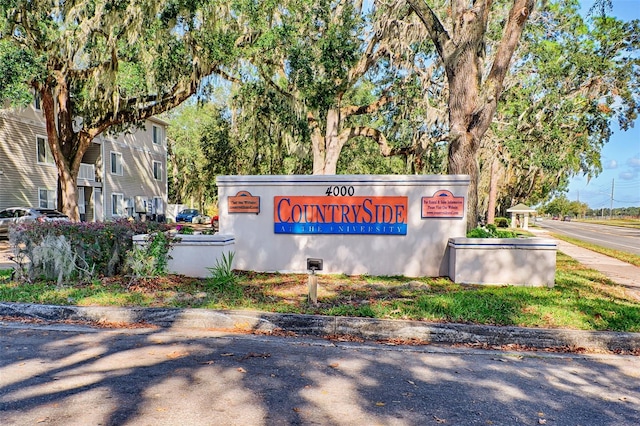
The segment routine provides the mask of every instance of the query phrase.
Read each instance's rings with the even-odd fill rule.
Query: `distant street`
[[[640,229],[603,225],[572,221],[568,222],[556,220],[545,220],[536,222],[537,225],[552,232],[581,240],[586,242],[604,247],[626,252],[640,255]]]
[[[394,346],[286,337],[236,335],[190,330],[98,330],[74,326],[33,326],[0,321],[0,425],[33,425],[283,425],[640,425],[640,356],[554,354],[542,352],[503,352],[439,346]]]

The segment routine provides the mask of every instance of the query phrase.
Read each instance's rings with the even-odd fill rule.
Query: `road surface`
[[[438,346],[395,346],[269,336],[226,335],[212,332],[150,329],[128,330],[98,330],[74,326],[34,326],[0,321],[0,422],[3,426],[24,425],[369,425],[640,425],[640,357],[630,356],[503,352]]]
[[[536,222],[536,225],[555,233],[584,241],[593,244],[612,249],[640,255],[640,229],[603,225],[572,221],[568,222],[555,220],[545,220]]]

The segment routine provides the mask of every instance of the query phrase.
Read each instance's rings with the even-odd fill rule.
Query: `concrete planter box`
[[[506,284],[522,286],[542,286],[553,287],[555,279],[557,245],[554,240],[539,238],[508,238],[502,239],[480,238],[451,238],[448,243],[449,253],[449,276],[455,283],[472,284]]]
[[[235,237],[232,235],[176,235],[181,240],[173,243],[169,253],[168,269],[170,273],[202,278],[210,276],[211,272],[208,268],[214,267],[219,259],[221,262],[223,254],[227,254],[234,251]],[[145,245],[147,234],[142,235],[135,235],[133,238],[134,245]]]

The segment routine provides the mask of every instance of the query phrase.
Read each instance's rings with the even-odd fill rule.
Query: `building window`
[[[77,187],[78,195],[78,204],[79,214],[83,216],[86,212],[85,205],[85,191],[84,187]]]
[[[41,136],[36,136],[37,144],[37,158],[38,163],[43,164],[55,164],[53,157],[46,138]]]
[[[36,92],[34,95],[34,109],[37,111],[41,111],[42,107],[41,106],[41,99],[40,94]]]
[[[117,193],[113,193],[111,196],[111,212],[113,216],[123,216],[125,207],[124,204],[124,199],[123,194]]]
[[[152,125],[152,140],[154,144],[162,144],[163,140],[163,135],[162,128],[158,126],[154,125]]]
[[[162,197],[153,197],[153,212],[151,213],[158,215],[163,215],[165,214],[164,209],[164,203]]]
[[[155,180],[162,180],[162,163],[157,161],[153,161],[153,175]]]
[[[123,176],[123,168],[122,153],[112,152],[110,153],[111,163],[111,174]]]
[[[40,208],[55,209],[56,207],[56,194],[55,190],[52,190],[40,188],[39,187],[38,194],[39,199],[38,204]]]

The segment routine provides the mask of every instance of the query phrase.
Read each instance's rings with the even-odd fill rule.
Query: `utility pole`
[[[612,217],[613,199],[614,189],[614,179],[612,179],[612,187],[611,191],[610,206],[610,216],[609,218],[611,221]]]

